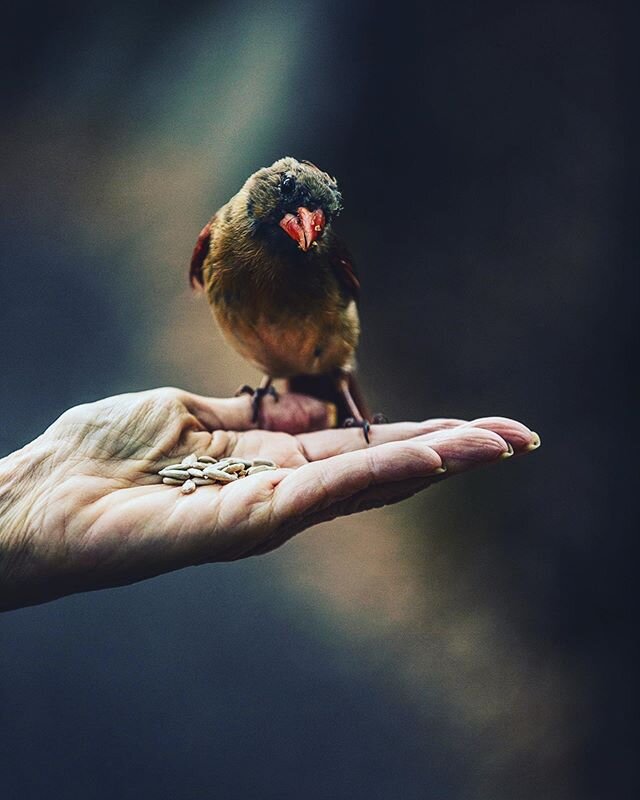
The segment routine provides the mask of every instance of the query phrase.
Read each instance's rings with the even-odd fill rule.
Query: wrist
[[[40,485],[48,453],[43,441],[37,440],[0,460],[0,611],[12,608],[31,602],[28,598],[34,577],[38,583],[37,567],[33,544],[37,529],[36,521],[42,507],[37,489]]]

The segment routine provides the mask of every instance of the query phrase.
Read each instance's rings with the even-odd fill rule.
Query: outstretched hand
[[[242,558],[272,550],[306,528],[321,521],[399,501],[448,476],[537,448],[540,439],[521,423],[497,416],[472,421],[440,419],[373,426],[368,447],[359,429],[327,429],[327,406],[309,397],[287,393],[276,403],[270,398],[264,402],[262,430],[252,426],[250,398],[212,399],[176,389],[161,389],[113,397],[67,410],[40,438],[0,462],[0,609],[46,601],[73,592],[126,584],[189,565]],[[205,486],[186,496],[178,488],[161,484],[157,471],[193,452],[214,457],[271,458],[281,467],[277,470],[261,472],[226,485]]]

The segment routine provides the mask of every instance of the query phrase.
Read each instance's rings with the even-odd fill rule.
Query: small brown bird
[[[368,442],[370,419],[352,374],[360,331],[357,302],[360,285],[349,254],[331,227],[342,208],[342,198],[335,180],[312,163],[285,157],[251,175],[237,194],[220,209],[201,231],[191,259],[190,279],[193,286],[204,288],[224,338],[242,355],[266,375],[257,390],[245,386],[239,392],[252,392],[254,421],[258,420],[261,400],[267,393],[277,397],[271,381],[278,378],[289,378],[289,388],[336,403],[341,422],[362,427]],[[380,414],[370,421],[386,421]]]

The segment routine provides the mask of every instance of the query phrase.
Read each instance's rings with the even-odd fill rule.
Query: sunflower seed
[[[215,468],[213,465],[204,470],[204,476],[226,483],[237,480],[236,474],[231,474]]]
[[[185,469],[165,468],[158,473],[163,477],[168,477],[185,480],[189,478],[189,472]]]
[[[184,458],[180,464],[172,464],[160,470],[159,474],[166,485],[181,486],[183,494],[189,494],[195,491],[196,487],[208,484],[226,484],[256,473],[277,469],[278,465],[270,459],[256,458],[252,460],[236,457],[227,457],[217,460],[209,456],[198,456],[194,452]]]
[[[212,466],[217,469],[221,469],[225,467],[230,464],[235,462],[235,459],[231,458],[225,458],[215,462]]]
[[[244,471],[245,467],[244,463],[232,463],[223,468],[223,471],[230,473],[236,473]]]
[[[264,471],[271,471],[276,468],[266,465],[257,465],[252,467],[247,471],[247,475],[252,475]]]

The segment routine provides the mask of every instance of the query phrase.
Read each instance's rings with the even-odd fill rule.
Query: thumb
[[[261,402],[258,423],[252,422],[252,398],[247,394],[231,398],[211,398],[185,392],[183,399],[189,411],[209,430],[246,430],[257,428],[294,434],[319,430],[336,426],[337,412],[335,405],[323,402],[310,396],[293,393],[286,393],[277,400],[270,396],[264,397]]]

